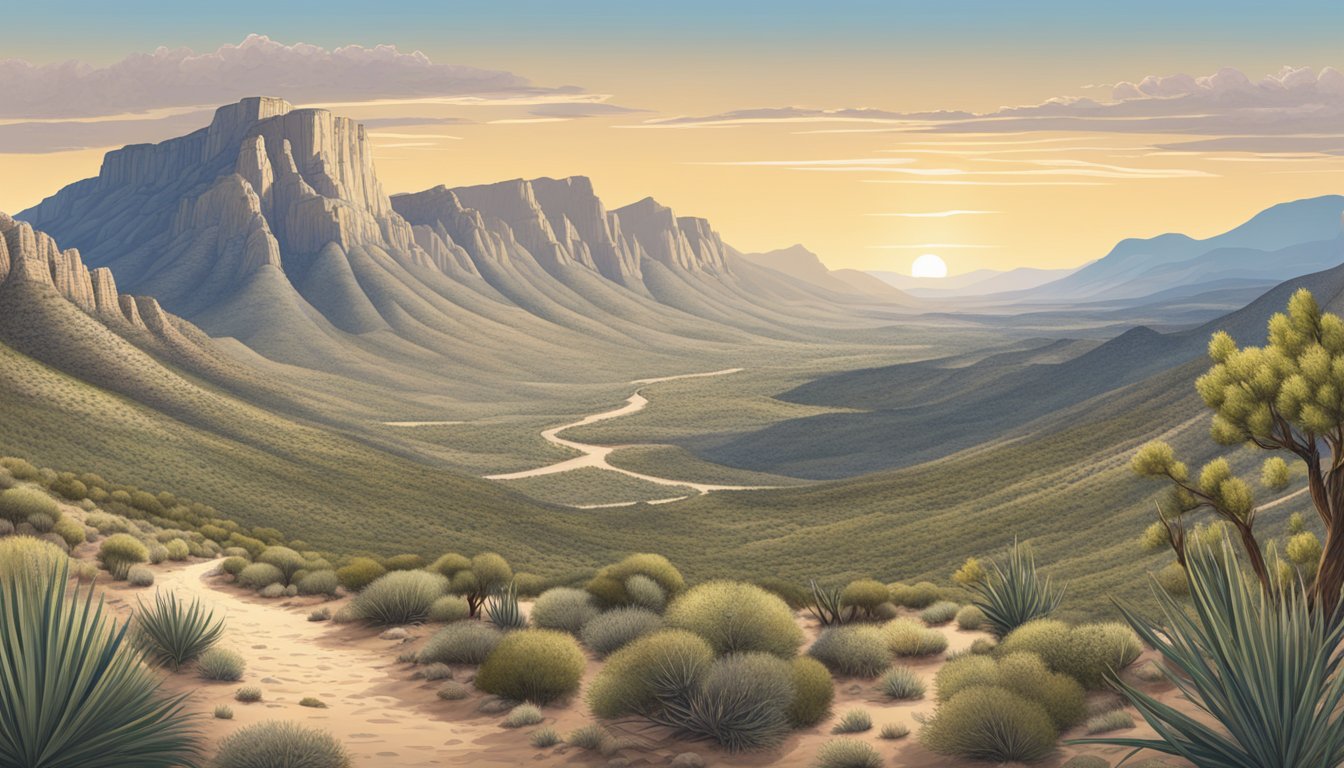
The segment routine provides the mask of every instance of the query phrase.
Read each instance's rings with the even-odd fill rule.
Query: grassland
[[[792,486],[805,485],[809,481],[778,475],[742,470],[713,463],[701,459],[685,449],[670,445],[636,445],[619,448],[607,457],[608,463],[619,468],[668,479],[710,484],[754,486]]]
[[[696,491],[688,486],[669,486],[594,467],[586,467],[561,473],[504,481],[504,485],[541,501],[577,507],[596,506],[632,502],[643,502],[695,495]]]

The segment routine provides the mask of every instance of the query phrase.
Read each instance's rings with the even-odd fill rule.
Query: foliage
[[[882,768],[884,762],[880,754],[870,745],[857,739],[846,738],[828,740],[819,749],[817,755],[816,768]]]
[[[581,749],[592,751],[599,750],[608,739],[608,733],[599,725],[593,723],[573,730],[565,740],[569,744]]]
[[[317,570],[305,574],[297,581],[298,594],[303,595],[315,595],[336,596],[340,585],[338,576],[335,571],[329,570]]]
[[[57,566],[64,566],[69,560],[68,556],[52,543],[31,537],[21,536],[0,539],[0,583],[26,576],[41,578]]]
[[[962,691],[940,706],[926,722],[919,735],[921,743],[938,754],[997,762],[1035,762],[1047,756],[1054,748],[1057,734],[1051,718],[1039,704],[998,687],[974,687]]]
[[[386,569],[374,559],[366,557],[356,557],[337,570],[337,576],[342,587],[351,592],[359,592],[372,583],[387,573]]]
[[[516,700],[545,704],[577,691],[587,662],[574,637],[556,630],[531,629],[507,633],[480,667],[474,682],[477,689]]]
[[[801,609],[807,607],[811,595],[810,590],[793,581],[772,577],[757,579],[754,583],[758,586],[781,597],[793,609]]]
[[[502,723],[504,728],[517,728],[540,724],[544,721],[544,717],[540,709],[536,705],[524,703],[512,709]]]
[[[357,618],[377,625],[393,625],[411,623],[425,620],[433,603],[445,593],[449,581],[440,575],[424,571],[391,571],[370,584],[354,598],[351,604],[352,611]]]
[[[513,580],[513,571],[507,560],[495,553],[480,553],[469,560],[462,556],[450,553],[441,557],[430,566],[429,570],[442,575],[448,579],[448,588],[451,592],[463,596],[467,601],[472,619],[478,616],[487,599]]]
[[[929,582],[920,582],[912,586],[897,583],[889,586],[890,598],[892,602],[899,606],[919,610],[924,609],[941,598],[941,591],[936,585]]]
[[[101,566],[117,579],[124,579],[130,567],[135,564],[147,562],[148,556],[148,551],[145,545],[133,536],[119,533],[109,537],[102,542],[98,556]]]
[[[197,598],[188,604],[173,592],[158,591],[149,607],[140,602],[135,614],[137,642],[144,648],[149,658],[174,670],[195,659],[218,642],[223,633],[224,625],[223,619],[216,619],[213,612],[205,607]]]
[[[449,681],[439,688],[436,695],[441,699],[449,701],[454,701],[466,699],[470,696],[470,689],[462,683]]]
[[[1037,655],[1051,670],[1069,675],[1090,689],[1099,689],[1106,685],[1108,677],[1131,664],[1141,653],[1143,647],[1134,632],[1122,624],[1112,623],[1082,625],[1073,627],[1058,621],[1045,619],[1031,622],[1020,627],[1003,639],[997,650],[1001,656],[1025,651]]]
[[[700,688],[692,696],[684,712],[677,706],[670,706],[667,715],[683,731],[694,737],[710,739],[732,752],[773,747],[782,741],[790,727],[788,711],[794,696],[793,673],[789,663],[768,652],[732,653],[714,661],[706,672]]]
[[[155,575],[153,570],[143,565],[133,565],[127,571],[126,578],[129,585],[135,587],[141,588],[152,586],[155,580]]]
[[[698,686],[714,657],[713,649],[704,639],[692,633],[680,630],[663,630],[638,639],[612,654],[589,686],[586,702],[598,717],[612,718],[628,715],[650,715],[656,712],[666,697],[688,697]]]
[[[474,622],[460,621],[449,624],[431,637],[420,651],[416,661],[422,664],[438,662],[452,664],[482,664],[503,638],[503,634],[493,626]]]
[[[890,665],[890,650],[886,637],[880,629],[870,626],[850,626],[828,627],[822,631],[807,653],[832,671],[840,675],[870,678],[877,676]]]
[[[86,542],[87,537],[84,525],[74,518],[69,516],[62,516],[55,521],[52,532],[60,536],[69,547],[73,548]]]
[[[436,599],[431,605],[426,619],[433,622],[440,622],[447,623],[459,621],[469,618],[470,610],[466,600],[458,595],[446,595]]]
[[[663,620],[658,614],[646,609],[637,607],[624,607],[614,609],[598,615],[584,624],[580,633],[580,638],[584,645],[600,656],[607,656],[639,638],[660,630],[663,625]]]
[[[307,696],[309,697],[304,697],[298,702],[299,706],[318,709],[325,709],[328,705],[321,700],[315,697]]]
[[[498,628],[505,631],[527,627],[527,618],[522,612],[519,603],[516,585],[511,581],[507,587],[499,589],[486,600],[485,613],[492,624]]]
[[[802,633],[795,623],[792,612],[781,598],[751,584],[726,581],[711,581],[694,587],[679,597],[669,607],[665,616],[668,627],[688,630],[704,637],[718,654],[755,651],[765,651],[785,658],[794,656],[803,639]]]
[[[283,573],[283,581],[287,585],[293,580],[294,574],[306,566],[306,559],[298,552],[288,547],[282,546],[269,546],[259,554],[255,562],[273,565]]]
[[[233,709],[227,705],[223,704],[217,704],[213,711],[213,715],[216,719],[231,720],[234,714]]]
[[[1063,598],[1063,590],[1054,588],[1050,578],[1038,574],[1034,555],[1028,547],[1015,541],[1009,549],[1004,564],[992,560],[985,578],[970,586],[977,595],[973,603],[983,611],[989,631],[1001,638],[1024,623],[1047,616],[1056,610]]]
[[[941,632],[924,626],[921,622],[908,618],[899,618],[889,622],[883,626],[882,631],[890,651],[894,655],[904,657],[915,657],[936,655],[946,650],[948,642],[946,638]]]
[[[636,573],[625,580],[625,590],[630,605],[652,611],[660,614],[666,606],[667,597],[662,587],[651,578],[641,573]]]
[[[546,727],[535,730],[529,737],[529,742],[534,748],[543,749],[547,749],[562,743],[562,739],[557,731],[551,727]]]
[[[599,614],[591,594],[584,590],[567,587],[556,587],[543,592],[534,603],[530,615],[531,622],[537,627],[561,630],[575,635],[579,634],[583,627]]]
[[[871,715],[864,709],[851,709],[843,714],[831,731],[836,734],[848,734],[869,731],[872,727]]]
[[[856,609],[846,606],[843,601],[844,590],[840,588],[822,588],[815,579],[809,583],[810,594],[805,603],[809,613],[824,627],[843,625],[853,618]]]
[[[205,651],[200,656],[197,662],[197,672],[205,680],[235,682],[242,678],[246,665],[242,656],[234,650],[216,647]]]
[[[259,590],[274,585],[282,584],[284,577],[283,572],[275,566],[267,563],[252,563],[244,567],[236,576],[236,583],[250,589]]]
[[[885,740],[896,740],[904,738],[909,735],[910,732],[908,727],[902,724],[896,723],[889,723],[881,727],[879,737]]]
[[[818,723],[829,714],[834,697],[834,685],[830,673],[823,664],[815,659],[805,656],[799,656],[790,661],[794,694],[787,713],[790,724],[796,728],[810,727]]]
[[[681,573],[666,557],[656,554],[641,553],[631,555],[616,563],[602,568],[587,585],[586,589],[602,604],[609,607],[628,605],[634,602],[627,589],[628,582],[632,576],[640,575],[652,580],[661,588],[665,600],[676,597],[685,589],[685,580]]]
[[[425,563],[424,558],[417,554],[412,553],[390,556],[383,561],[383,566],[389,571],[419,570],[425,568]]]
[[[250,564],[249,560],[243,557],[235,556],[226,557],[220,564],[220,568],[223,573],[236,577],[245,568]]]
[[[349,768],[351,760],[343,745],[328,733],[285,721],[267,721],[241,729],[225,738],[221,743],[215,762],[216,768]]]
[[[966,631],[972,631],[981,629],[986,620],[984,612],[977,605],[968,605],[961,608],[955,615],[955,621],[959,629]]]
[[[1089,735],[1093,735],[1132,728],[1136,725],[1130,714],[1122,709],[1118,709],[1089,718],[1085,725],[1085,732]]]
[[[243,703],[256,703],[262,700],[263,694],[260,688],[256,686],[243,686],[236,690],[234,697],[236,701]]]
[[[960,607],[955,603],[948,601],[939,601],[924,609],[920,614],[920,619],[929,626],[938,626],[946,624],[953,620],[958,614]]]
[[[27,487],[15,487],[0,492],[0,517],[8,520],[15,525],[25,522],[31,517],[39,514],[46,515],[54,521],[61,515],[58,505],[50,496],[37,488]]]
[[[894,667],[886,672],[879,681],[878,688],[886,696],[894,700],[914,700],[923,698],[925,691],[925,685],[916,672],[906,667]]]
[[[872,617],[879,606],[889,601],[890,597],[890,590],[882,583],[872,579],[861,579],[850,582],[840,593],[840,606],[854,610],[866,617]]]

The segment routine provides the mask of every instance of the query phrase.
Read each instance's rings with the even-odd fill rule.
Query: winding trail
[[[556,474],[584,468],[598,468],[660,485],[693,489],[699,494],[721,491],[764,490],[775,486],[757,486],[699,483],[666,478],[640,473],[614,466],[607,460],[611,453],[628,445],[607,446],[583,443],[560,437],[560,433],[570,429],[637,413],[647,407],[648,401],[642,394],[643,386],[675,380],[723,376],[741,372],[741,367],[711,372],[688,374],[636,380],[630,383],[639,386],[622,407],[587,416],[580,420],[544,430],[540,434],[547,442],[579,451],[582,455],[542,467],[504,474],[488,475],[485,479],[498,480],[515,480]],[[632,505],[638,502],[620,502],[612,504],[588,505],[579,508],[606,508]],[[667,503],[684,499],[686,495],[646,502],[652,504]]]

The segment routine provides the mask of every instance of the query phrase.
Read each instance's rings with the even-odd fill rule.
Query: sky
[[[587,175],[612,209],[650,195],[684,215],[707,217],[728,243],[748,253],[803,243],[832,267],[907,272],[916,256],[935,252],[955,274],[981,268],[1069,268],[1103,256],[1119,239],[1178,230],[1202,238],[1226,230],[1276,202],[1344,191],[1344,17],[1340,3],[1156,3],[663,2],[348,3],[342,0],[211,4],[47,0],[4,9],[10,34],[0,52],[0,210],[17,212],[71,182],[94,174],[108,148],[184,134],[207,123],[213,107],[259,91],[366,121],[385,190],[401,192],[522,177]]]

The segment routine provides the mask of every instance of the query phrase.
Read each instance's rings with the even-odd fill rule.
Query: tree
[[[1322,311],[1310,292],[1302,288],[1291,297],[1286,313],[1275,314],[1269,322],[1266,346],[1240,348],[1227,332],[1214,333],[1208,347],[1213,366],[1196,381],[1196,390],[1213,413],[1212,437],[1223,445],[1245,444],[1286,455],[1304,468],[1310,497],[1326,535],[1309,593],[1312,606],[1334,611],[1344,590],[1344,318]],[[1131,464],[1139,475],[1164,478],[1172,484],[1169,502],[1158,508],[1159,520],[1180,564],[1187,565],[1185,515],[1207,509],[1230,526],[1263,589],[1271,590],[1275,581],[1254,530],[1257,508],[1250,483],[1235,476],[1225,458],[1209,461],[1192,482],[1188,468],[1165,442],[1155,441],[1140,448]],[[1288,485],[1292,470],[1282,455],[1268,457],[1261,472],[1261,484],[1278,491]],[[1303,538],[1295,548],[1297,554],[1314,551]]]
[[[455,553],[448,553],[434,562],[428,570],[439,573],[449,578],[449,591],[465,598],[468,603],[470,617],[475,618],[488,598],[513,580],[513,570],[503,557],[495,553],[481,553],[470,559]]]

